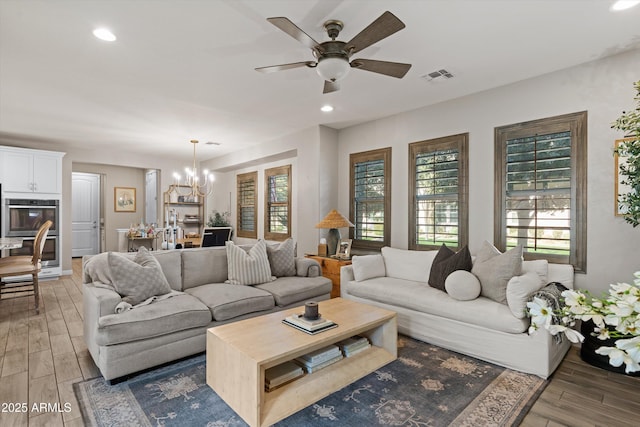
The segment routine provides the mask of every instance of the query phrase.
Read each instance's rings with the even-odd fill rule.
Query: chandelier
[[[183,182],[181,175],[174,172],[174,183],[170,187],[170,192],[174,191],[180,196],[184,196],[186,200],[196,202],[201,197],[205,197],[212,194],[214,177],[207,169],[203,170],[203,175],[201,181],[196,164],[196,145],[199,140],[192,140],[190,141],[193,145],[193,161],[192,168],[186,167],[185,170],[185,178]]]

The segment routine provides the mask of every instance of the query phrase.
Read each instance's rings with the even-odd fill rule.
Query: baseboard
[[[68,276],[73,274],[73,270],[63,270],[61,273],[62,276]]]

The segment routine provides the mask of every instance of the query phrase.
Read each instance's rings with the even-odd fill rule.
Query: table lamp
[[[316,228],[329,229],[327,237],[327,249],[328,255],[335,255],[337,251],[337,248],[341,238],[339,228],[355,227],[346,217],[345,217],[336,210],[334,208],[326,215],[324,219],[315,226]]]

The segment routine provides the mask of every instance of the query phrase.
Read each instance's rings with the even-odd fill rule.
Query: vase
[[[591,334],[594,332],[595,324],[591,321],[583,321],[581,325],[581,333],[585,338],[582,344],[580,352],[581,359],[593,366],[613,372],[635,377],[640,376],[640,372],[625,373],[625,363],[618,367],[612,366],[609,362],[609,356],[597,354],[596,350],[601,347],[614,347],[618,338],[610,338],[605,340],[601,340]],[[610,331],[615,328],[609,327]],[[624,338],[633,338],[632,336]]]

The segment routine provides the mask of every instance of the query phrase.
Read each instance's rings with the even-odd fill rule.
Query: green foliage
[[[214,210],[209,216],[207,224],[208,227],[227,227],[231,226],[230,219],[230,212],[221,212]]]
[[[635,110],[627,112],[623,111],[622,115],[612,124],[612,128],[623,131],[625,137],[631,138],[619,146],[617,150],[618,154],[624,154],[627,158],[627,164],[620,167],[620,173],[623,177],[622,183],[631,187],[628,193],[619,195],[619,201],[628,206],[628,210],[624,217],[625,221],[631,224],[634,228],[640,224],[640,80],[633,84],[636,91],[635,97],[636,105]]]

